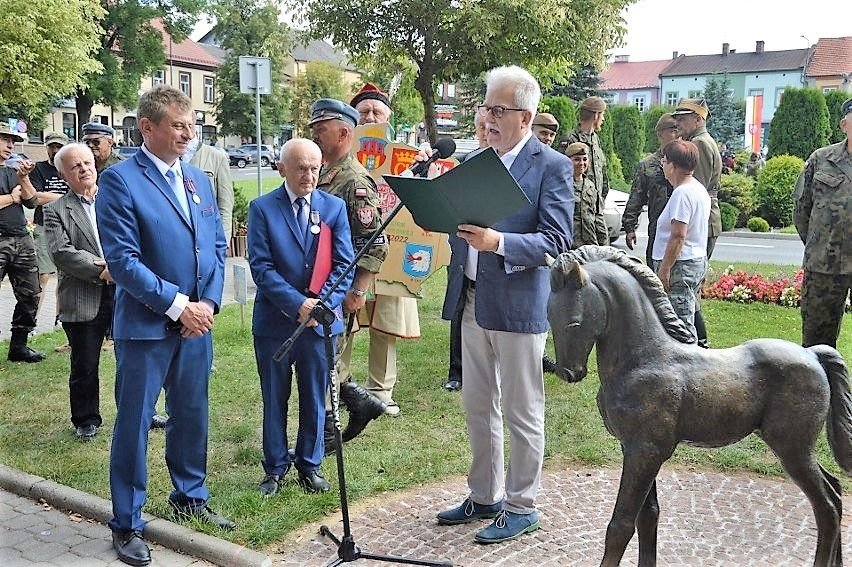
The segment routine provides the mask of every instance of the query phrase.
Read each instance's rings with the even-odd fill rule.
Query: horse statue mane
[[[665,289],[655,273],[638,259],[617,248],[606,246],[585,245],[577,249],[560,254],[556,261],[556,267],[566,273],[569,262],[576,261],[580,266],[599,261],[610,262],[627,271],[638,283],[650,301],[663,327],[670,336],[681,343],[694,343],[695,339],[684,323],[674,311]]]

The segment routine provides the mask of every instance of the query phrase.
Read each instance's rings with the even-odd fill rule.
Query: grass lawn
[[[448,362],[448,324],[438,317],[446,278],[443,271],[427,283],[420,311],[423,340],[401,342],[399,349],[399,381],[394,397],[403,410],[399,418],[382,418],[346,447],[348,489],[352,502],[387,492],[438,482],[448,476],[466,474],[469,453],[459,395],[442,390]],[[263,500],[256,487],[262,477],[260,429],[261,401],[249,329],[240,329],[239,308],[231,305],[217,319],[215,334],[216,373],[211,376],[209,466],[212,506],[237,521],[238,530],[217,535],[257,548],[267,548],[286,538],[291,531],[338,509],[338,492],[307,496],[296,486],[292,472],[283,491],[275,497]],[[95,440],[84,444],[75,440],[69,418],[67,385],[68,355],[53,353],[53,348],[65,341],[62,331],[36,337],[32,346],[49,353],[47,361],[34,365],[0,363],[0,462],[108,498],[108,461],[111,427],[114,421],[114,357],[110,351],[102,357],[101,408],[105,426]],[[573,465],[620,467],[619,445],[605,431],[595,403],[598,382],[595,370],[580,384],[566,384],[547,376],[547,438],[545,466],[553,471]],[[733,346],[753,337],[779,337],[799,342],[800,322],[798,310],[766,305],[744,305],[707,300],[704,305],[713,347]],[[734,446],[717,450],[678,449],[672,460],[680,466],[782,475],[779,465],[760,440],[753,436]],[[150,433],[148,512],[170,518],[166,500],[171,487],[163,458],[164,435],[160,430]],[[364,376],[366,368],[366,340],[359,336],[354,357],[356,376]],[[846,317],[840,344],[842,353],[852,361],[852,317]],[[839,471],[821,437],[819,461],[835,472]],[[325,476],[337,487],[334,459],[327,459],[323,466]]]
[[[234,183],[235,187],[240,189],[248,201],[250,201],[257,197],[257,181],[255,177],[254,179],[238,181]],[[283,181],[277,174],[276,176],[269,178],[262,178],[261,183],[261,189],[263,194],[265,194],[280,186]]]

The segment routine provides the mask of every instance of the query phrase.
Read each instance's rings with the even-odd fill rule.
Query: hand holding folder
[[[384,175],[384,179],[410,212],[418,226],[427,231],[454,234],[459,224],[472,224],[483,227],[491,226],[529,204],[529,200],[494,151],[488,148],[447,172],[433,179]]]

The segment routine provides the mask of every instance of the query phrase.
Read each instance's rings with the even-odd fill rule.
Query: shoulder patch
[[[355,190],[355,197],[359,197],[364,198],[368,196],[368,192],[366,188],[360,187],[356,187]]]

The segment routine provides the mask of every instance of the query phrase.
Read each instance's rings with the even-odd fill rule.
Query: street
[[[256,164],[251,164],[242,169],[235,166],[231,166],[230,171],[233,181],[255,180],[257,176]],[[261,175],[262,179],[279,178],[277,170],[273,169],[269,166],[261,168]]]

